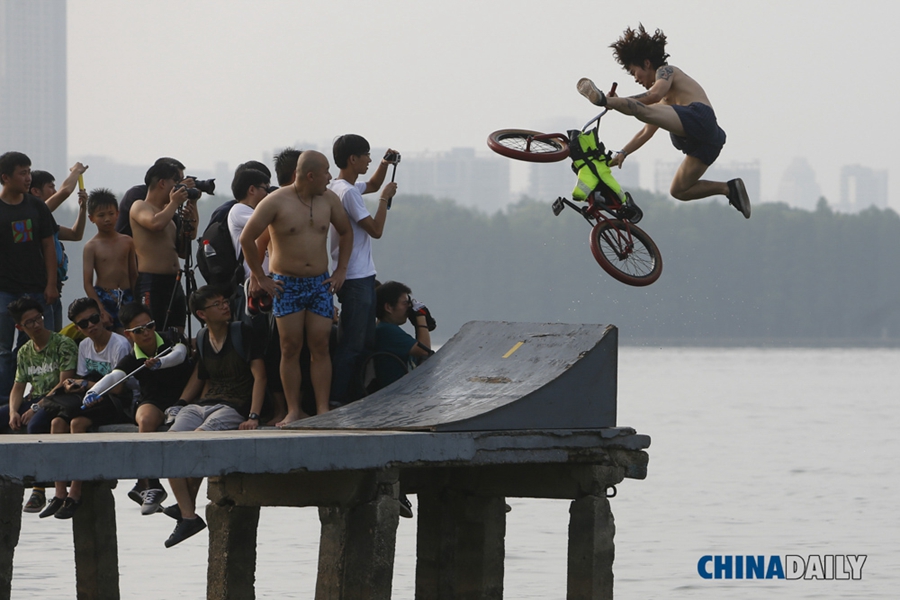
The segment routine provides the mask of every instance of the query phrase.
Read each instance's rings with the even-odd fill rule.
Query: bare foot
[[[293,422],[311,417],[302,411],[297,413],[293,413],[289,412],[282,421],[276,423],[275,427],[281,428]]]
[[[577,84],[577,91],[597,106],[605,106],[607,102],[605,94],[597,88],[591,80],[587,78],[581,78]]]
[[[280,412],[274,415],[270,421],[265,424],[268,426],[277,426],[287,415],[287,411],[283,412]]]

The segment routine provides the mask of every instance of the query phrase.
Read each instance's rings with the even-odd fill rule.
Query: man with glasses
[[[15,382],[11,391],[9,404],[0,408],[0,431],[18,430],[26,426],[29,433],[49,433],[50,420],[45,418],[38,403],[41,398],[62,385],[64,381],[74,375],[77,363],[78,349],[73,340],[45,327],[44,307],[39,301],[24,296],[9,304],[7,309],[16,322],[16,329],[25,333],[29,339],[19,350],[16,363]],[[30,398],[26,400],[24,396],[27,383],[32,385]]]
[[[250,326],[240,322],[232,322],[229,301],[214,286],[203,286],[191,295],[190,304],[191,312],[206,325],[197,335],[196,343],[199,360],[179,402],[183,406],[177,413],[169,431],[174,432],[197,431],[252,430],[258,428],[265,395],[267,379],[263,356],[262,339],[254,337]],[[166,507],[164,512],[177,520],[176,528],[164,544],[171,547],[203,530],[206,526],[202,518],[196,514],[196,498],[202,478],[174,478],[169,481],[178,505]]]
[[[0,432],[6,433],[26,427],[29,433],[50,433],[50,418],[39,403],[44,396],[62,386],[64,381],[74,375],[77,362],[78,348],[71,339],[48,329],[44,323],[44,306],[36,300],[26,296],[11,302],[6,308],[15,321],[17,330],[25,333],[29,339],[20,349],[17,355],[14,386],[10,392],[9,403],[0,408]],[[40,512],[46,501],[43,487],[35,486],[32,493],[23,510],[27,512]],[[24,398],[27,384],[32,386],[30,397]]]
[[[187,348],[179,334],[169,331],[157,333],[156,324],[147,306],[137,303],[123,305],[119,315],[125,327],[125,336],[133,345],[133,351],[118,363],[113,371],[94,385],[85,396],[85,404],[90,406],[100,400],[103,392],[114,388],[132,373],[139,385],[141,395],[133,415],[140,432],[156,432],[165,420],[164,411],[175,404],[191,375],[192,367]],[[142,504],[142,515],[152,514],[158,511],[160,504],[167,496],[158,479],[139,481],[129,493],[129,498]],[[171,348],[165,356],[158,356]],[[134,373],[141,366],[147,367]]]

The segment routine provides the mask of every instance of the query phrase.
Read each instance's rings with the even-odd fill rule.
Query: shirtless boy
[[[679,68],[667,64],[666,37],[658,28],[652,36],[640,24],[638,30],[628,28],[612,47],[617,60],[648,92],[625,98],[618,97],[613,93],[603,94],[590,79],[582,78],[577,85],[578,91],[595,105],[603,106],[634,117],[645,123],[643,129],[616,154],[610,164],[621,166],[627,156],[640,148],[661,128],[669,132],[673,145],[686,155],[671,184],[670,194],[678,200],[686,201],[717,195],[725,195],[734,207],[749,219],[751,212],[750,203],[742,179],[718,182],[699,179],[717,158],[725,142],[726,134],[718,125],[712,106],[703,88]]]
[[[139,271],[134,291],[138,300],[149,307],[152,315],[161,331],[174,326],[181,334],[186,322],[186,301],[183,289],[178,279],[180,268],[179,258],[187,257],[178,253],[177,232],[173,217],[180,206],[185,204],[184,217],[186,224],[192,225],[195,235],[198,216],[195,201],[188,201],[187,189],[179,184],[182,173],[175,164],[157,161],[146,173],[145,182],[148,187],[146,199],[135,201],[130,210],[130,219]]]
[[[272,192],[259,203],[240,236],[240,241],[250,272],[250,293],[264,291],[274,298],[273,309],[279,332],[282,353],[280,371],[289,413],[278,425],[283,426],[306,416],[300,408],[300,376],[299,356],[303,345],[304,329],[311,356],[311,375],[318,415],[328,411],[331,379],[331,364],[328,347],[334,311],[332,295],[343,286],[354,239],[348,218],[337,195],[326,188],[331,178],[327,157],[318,152],[305,150],[298,160],[294,184]],[[271,236],[270,268],[272,280],[265,276],[256,246],[256,240],[267,228]],[[332,275],[328,274],[329,256],[326,245],[329,225],[333,225],[339,237],[339,259]]]
[[[92,191],[88,198],[88,217],[97,227],[98,233],[85,244],[83,251],[83,283],[86,296],[97,302],[104,325],[111,326],[121,335],[125,328],[117,316],[122,305],[132,302],[137,278],[137,265],[134,242],[131,237],[118,233],[115,228],[118,216],[118,202],[114,194],[108,189],[100,188]]]

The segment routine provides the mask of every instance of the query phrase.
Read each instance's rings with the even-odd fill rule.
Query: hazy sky
[[[484,150],[487,133],[504,127],[542,128],[552,122],[581,126],[595,111],[575,90],[576,80],[587,75],[603,86],[618,80],[620,94],[642,91],[614,61],[608,47],[626,26],[662,27],[669,39],[670,61],[703,84],[729,137],[720,162],[761,160],[764,198],[774,196],[784,169],[797,155],[809,159],[825,196],[838,201],[840,166],[851,163],[889,169],[889,193],[892,206],[900,209],[900,172],[896,139],[900,114],[893,105],[898,87],[895,66],[900,50],[896,27],[900,6],[895,2],[778,1],[734,2],[682,0],[616,2],[548,0],[361,1],[353,0],[200,0],[124,2],[117,0],[70,0],[68,4],[69,155],[105,154],[125,163],[148,164],[160,155],[176,156],[189,166],[208,168],[221,159],[232,165],[301,140],[327,146],[339,134],[353,132],[366,136],[374,146],[392,146],[406,153],[471,146]],[[656,160],[678,160],[681,156],[661,132],[635,155],[647,184]],[[634,119],[613,113],[604,119],[603,138],[610,148],[619,148],[641,127]],[[517,167],[513,178],[520,183],[523,170]]]

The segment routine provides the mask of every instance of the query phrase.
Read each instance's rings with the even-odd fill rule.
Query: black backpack
[[[243,280],[244,271],[242,250],[235,258],[234,247],[228,225],[227,218],[231,208],[220,213],[220,219],[211,221],[200,238],[196,258],[197,265],[203,277],[208,284],[216,286],[234,286]]]

